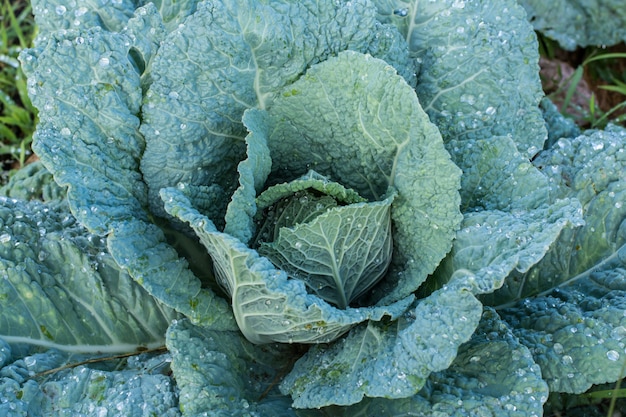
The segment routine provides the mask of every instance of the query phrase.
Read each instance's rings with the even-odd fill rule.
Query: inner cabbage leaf
[[[280,209],[280,217],[297,222],[292,228],[289,224],[277,229],[277,234],[271,242],[261,242],[257,250],[260,254],[269,258],[273,264],[285,271],[291,276],[304,281],[310,291],[340,308],[345,308],[353,301],[373,287],[385,274],[391,260],[392,250],[392,240],[390,211],[393,195],[380,202],[351,204],[352,205],[328,208],[323,202],[328,202],[328,196],[318,197],[309,193],[305,194],[299,193],[286,200]],[[315,218],[309,222],[299,222],[300,217],[308,218],[312,211]],[[321,208],[324,212],[318,213]]]

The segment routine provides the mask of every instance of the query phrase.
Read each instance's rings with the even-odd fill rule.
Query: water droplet
[[[600,141],[592,141],[592,148],[597,151],[599,151],[603,149],[604,147],[604,143]]]
[[[404,8],[400,9],[396,9],[393,11],[394,15],[401,16],[399,17],[404,17],[408,15],[408,9]]]
[[[566,365],[572,364],[573,362],[573,358],[569,355],[564,355],[562,358],[562,363]]]
[[[55,12],[59,15],[61,16],[65,14],[67,10],[65,6],[61,5],[59,5],[55,8]]]
[[[465,2],[461,0],[455,0],[455,1],[452,5],[453,8],[462,9],[465,7]]]
[[[168,97],[175,100],[179,98],[179,96],[178,92],[174,91],[171,91],[168,95]]]
[[[626,337],[626,329],[624,326],[620,326],[615,328],[611,331],[611,338],[613,339],[620,340]]]
[[[302,247],[302,243],[298,241],[298,243],[297,241],[294,245],[294,247],[297,249],[301,249]]]
[[[620,208],[624,205],[623,204],[620,200],[620,202],[616,202],[615,205],[615,207],[619,209]]]
[[[10,235],[7,233],[2,233],[4,234],[0,235],[0,243],[8,243],[11,239],[11,235]]]
[[[620,355],[617,351],[613,350],[611,350],[606,353],[607,358],[611,361],[615,361],[619,360],[620,356]]]
[[[560,354],[563,353],[564,349],[562,344],[558,343],[556,343],[553,345],[553,349],[556,354]]]
[[[66,136],[70,136],[71,134],[71,130],[69,128],[65,127],[60,130],[61,135]]]
[[[494,115],[496,113],[496,109],[494,107],[490,106],[485,111],[486,114],[490,116]]]
[[[88,11],[87,7],[79,7],[74,13],[75,16],[78,17],[82,16],[88,12]]]
[[[103,57],[98,61],[98,65],[102,67],[105,67],[109,65],[110,61],[108,57]]]
[[[182,130],[186,129],[187,125],[185,123],[181,123],[179,127],[180,127],[181,131]]]

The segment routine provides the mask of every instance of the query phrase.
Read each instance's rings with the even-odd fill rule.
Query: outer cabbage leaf
[[[545,97],[541,102],[540,108],[541,107],[548,132],[548,140],[543,147],[547,149],[553,147],[555,142],[562,138],[574,138],[580,135],[581,131],[573,119],[563,116],[557,107],[549,98]]]
[[[28,203],[2,197],[0,211],[2,226],[0,233],[0,272],[4,279],[0,280],[0,298],[3,313],[0,317],[0,337],[11,343],[27,343],[75,351],[131,351],[140,346],[155,346],[163,343],[165,331],[170,321],[178,315],[154,299],[125,272],[121,270],[106,251],[105,242],[78,225],[63,201],[45,204],[34,201]]]
[[[97,27],[84,32],[68,31],[55,34],[36,48],[24,52],[21,58],[24,70],[28,77],[29,93],[34,103],[40,110],[40,119],[33,146],[43,162],[61,186],[69,186],[68,199],[72,213],[92,234],[108,235],[107,244],[109,251],[119,265],[127,269],[131,276],[142,284],[147,291],[169,306],[177,308],[197,322],[220,322],[226,328],[235,324],[227,304],[207,289],[203,289],[199,280],[188,268],[188,264],[166,241],[164,233],[152,220],[147,208],[147,192],[139,171],[139,160],[144,148],[144,141],[138,131],[142,91],[140,75],[129,52],[133,45],[130,35],[106,32]]]
[[[47,202],[63,200],[66,195],[66,189],[60,186],[55,183],[51,173],[46,169],[40,161],[36,161],[28,164],[14,173],[6,184],[0,188],[0,195],[26,201],[35,200]]]
[[[189,185],[219,184],[230,193],[236,186],[236,166],[245,155],[245,129],[241,122],[244,111],[250,108],[268,108],[277,92],[295,80],[311,65],[346,49],[351,49],[379,54],[402,69],[409,68],[407,49],[394,27],[381,25],[375,18],[375,7],[367,0],[329,2],[284,0],[269,2],[250,0],[217,0],[198,3],[197,11],[162,43],[152,68],[156,78],[146,94],[141,131],[146,136],[147,146],[142,159],[141,167],[149,192],[152,212],[165,216],[158,190],[182,182]],[[409,77],[414,71],[404,71]]]
[[[59,29],[86,29],[97,27],[114,31],[120,31],[132,16],[137,6],[137,0],[117,0],[113,2],[107,2],[103,0],[96,0],[76,2],[70,2],[63,0],[33,0],[31,4],[41,38],[47,38],[50,34]]]
[[[355,52],[347,51],[311,68],[306,75],[283,91],[268,111],[270,130],[267,140],[272,158],[272,173],[269,179],[270,183],[286,181],[299,177],[312,169],[372,200],[380,200],[391,186],[399,192],[392,205],[394,251],[390,270],[370,298],[382,304],[401,299],[415,290],[434,269],[449,249],[453,235],[460,221],[458,188],[460,174],[444,147],[437,129],[422,110],[413,90],[396,74],[394,69],[380,60]]]
[[[527,272],[540,261],[565,231],[582,225],[582,210],[578,200],[571,198],[558,199],[560,195],[553,182],[518,152],[513,141],[505,137],[495,137],[489,139],[473,141],[453,141],[453,157],[464,171],[461,191],[465,213],[461,229],[457,234],[451,251],[421,291],[426,294],[429,289],[440,287],[457,274],[467,276],[484,303],[494,299],[491,293],[504,285],[508,288],[518,276]],[[514,299],[518,294],[513,290],[507,297]],[[505,296],[500,290],[500,297]]]
[[[57,369],[67,365],[67,361],[78,362],[83,358],[69,357],[54,351],[48,351],[19,359],[0,370],[0,415],[42,417],[48,416],[105,415],[112,412],[130,416],[140,415],[144,416],[157,415],[167,417],[179,416],[177,393],[173,379],[165,374],[168,369],[169,354],[152,357],[145,355],[129,359],[124,366],[114,360],[114,366],[99,365],[101,369],[93,369],[83,365],[69,369]],[[40,373],[46,377],[40,379]]]
[[[567,50],[573,50],[578,47],[593,46],[611,46],[626,41],[626,10],[622,1],[618,0],[559,0],[548,3],[538,0],[519,0],[519,2],[526,10],[528,18],[536,30],[559,42],[560,46]]]
[[[404,312],[414,297],[408,298],[386,307],[357,308],[337,309],[316,296],[307,293],[303,282],[289,279],[286,273],[280,270],[237,239],[227,234],[218,232],[212,222],[193,207],[191,200],[193,196],[185,195],[185,191],[178,188],[168,188],[161,191],[167,213],[189,224],[211,255],[216,271],[216,276],[231,297],[234,314],[240,329],[247,339],[254,343],[282,342],[287,343],[318,343],[332,341],[358,323],[368,320],[380,320],[384,317],[396,318]]]
[[[239,186],[232,196],[226,212],[224,232],[233,236],[245,243],[249,242],[255,232],[255,225],[254,218],[257,213],[258,208],[255,201],[257,194],[261,192],[271,170],[271,159],[265,138],[267,127],[265,117],[253,117],[252,113],[245,113],[243,121],[250,134],[246,137],[247,151],[247,159],[239,163],[237,170],[239,174]]]
[[[482,309],[480,302],[474,297],[468,287],[455,282],[419,302],[411,312],[392,323],[366,323],[354,329],[344,338],[329,346],[316,345],[307,352],[281,384],[281,391],[293,396],[295,408],[315,408],[334,404],[341,405],[355,404],[365,397],[404,398],[413,395],[422,388],[431,372],[446,369],[452,362],[460,345],[468,340],[476,328]]]
[[[487,309],[483,315],[480,325],[470,340],[459,348],[458,356],[446,370],[432,374],[421,391],[415,395],[404,399],[395,399],[367,398],[358,404],[348,407],[340,407],[334,406],[323,409],[326,415],[351,417],[356,416],[397,417],[410,415],[448,417],[483,416],[525,417],[542,415],[542,405],[546,400],[548,393],[547,387],[541,376],[540,368],[535,364],[529,350],[516,339],[506,325],[501,322],[496,314]],[[303,412],[303,416],[316,416]]]
[[[626,276],[625,272],[626,216],[626,130],[610,126],[606,131],[589,131],[576,139],[559,139],[553,148],[541,154],[535,162],[550,178],[564,196],[576,197],[582,203],[585,225],[574,230],[564,232],[542,261],[525,274],[507,284],[506,293],[518,293],[520,301],[499,306],[501,317],[510,324],[521,341],[530,347],[552,390],[578,393],[586,390],[593,384],[615,381],[620,377],[617,361],[621,360],[626,334],[626,321],[624,317]]]
[[[255,346],[243,338],[240,332],[224,332],[192,326],[187,320],[180,320],[172,324],[167,334],[167,346],[172,354],[172,369],[180,391],[180,408],[185,416],[196,416],[205,413],[214,416],[250,416],[255,415],[285,417],[295,417],[295,412],[290,406],[290,400],[278,392],[275,382],[286,371],[292,362],[293,346],[275,345]]]
[[[538,105],[544,95],[538,73],[538,51],[536,38],[523,10],[514,0],[452,0],[438,1],[400,0],[376,0],[380,20],[395,24],[408,41],[410,50],[420,63],[416,90],[424,109],[439,128],[445,141],[488,138],[494,136],[512,136],[520,152],[529,158],[542,148],[547,135]]]
[[[510,212],[517,209],[522,210],[533,209],[545,204],[549,203],[554,193],[547,177],[531,164],[529,160],[518,151],[514,141],[507,137],[493,137],[489,139],[460,141],[450,141],[449,146],[453,160],[462,170],[461,184],[462,210],[468,212],[495,210]]]

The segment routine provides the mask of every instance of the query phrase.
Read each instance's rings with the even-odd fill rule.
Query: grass
[[[37,112],[28,98],[26,80],[22,72],[17,58],[20,51],[31,46],[36,30],[29,2],[22,0],[15,1],[7,0],[0,0],[0,65],[0,160],[2,164],[4,181],[6,177],[6,173],[23,166],[32,153],[30,147],[37,120]]]
[[[564,114],[575,119],[580,126],[586,128],[603,128],[609,122],[622,124],[626,123],[626,44],[607,51],[600,48],[589,48],[571,53],[559,49],[556,43],[540,36],[540,51],[545,63],[560,62],[555,71],[543,75],[547,93],[559,107]],[[30,46],[36,33],[36,29],[29,2],[25,0],[0,0],[0,160],[3,166],[3,183],[9,173],[23,166],[32,155],[30,147],[37,120],[37,112],[28,98],[26,80],[19,66],[18,56],[20,51]],[[551,396],[548,406],[551,410],[551,416],[559,417],[590,416],[621,416],[619,409],[626,406],[626,389],[621,388],[622,380],[617,383],[594,387],[589,392],[579,395],[568,395],[558,394]],[[548,81],[555,85],[550,86]]]
[[[546,93],[561,110],[563,114],[573,119],[583,128],[603,128],[609,123],[626,125],[626,44],[617,45],[610,48],[586,48],[571,52],[560,49],[555,42],[540,36],[540,46],[542,73],[542,79]]]

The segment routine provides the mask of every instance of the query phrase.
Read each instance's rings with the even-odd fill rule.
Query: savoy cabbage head
[[[107,5],[43,0],[33,4],[40,33],[35,46],[20,55],[31,97],[41,114],[33,145],[42,162],[3,188],[0,246],[4,279],[0,284],[0,412],[41,416],[53,411],[99,415],[114,406],[123,415],[417,415],[460,415],[540,416],[549,392],[582,392],[594,384],[617,380],[626,350],[626,300],[624,270],[625,131],[617,127],[580,134],[542,101],[536,40],[524,9],[511,0],[446,0],[423,3],[399,0],[301,1],[214,0],[169,2],[115,1]],[[168,352],[142,354],[121,364],[94,365],[91,360],[67,370],[56,367],[109,353],[142,351],[165,344]]]

